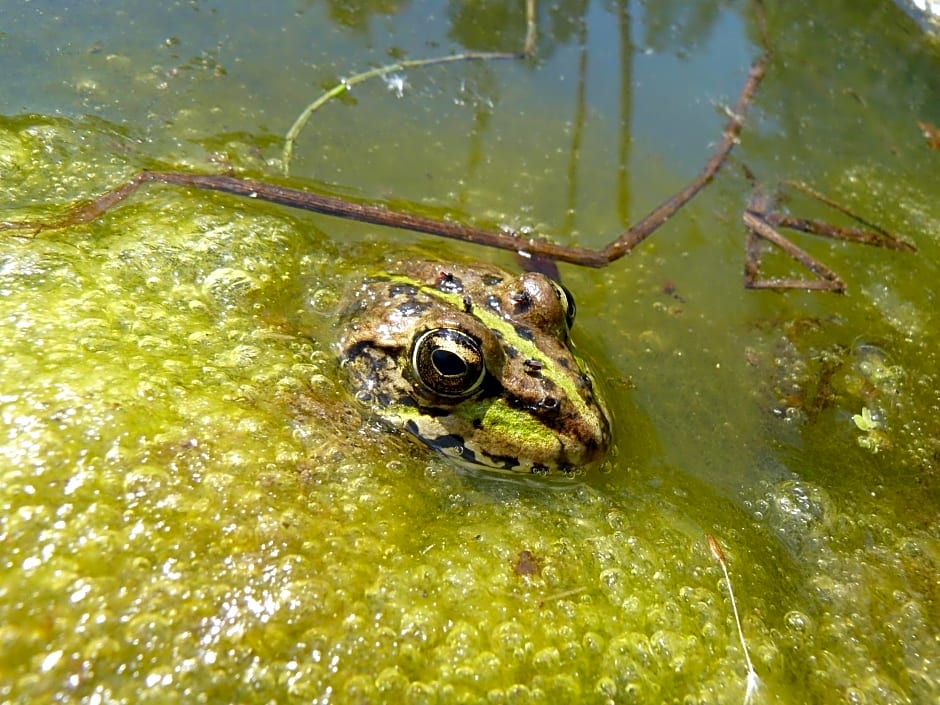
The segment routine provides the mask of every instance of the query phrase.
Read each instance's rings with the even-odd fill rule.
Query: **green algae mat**
[[[0,701],[15,703],[933,703],[940,700],[940,322],[937,311],[940,154],[923,135],[940,122],[940,51],[897,6],[883,1],[766,2],[773,56],[731,161],[711,186],[629,257],[603,270],[561,269],[579,304],[574,340],[593,368],[614,417],[613,449],[601,469],[566,487],[460,471],[360,414],[335,360],[342,291],[392,253],[518,266],[506,254],[204,192],[151,184],[95,222],[38,233],[0,232]],[[742,2],[585,2],[537,2],[536,56],[525,61],[469,62],[410,69],[361,83],[313,115],[293,147],[289,184],[493,228],[530,229],[566,243],[600,247],[699,172],[761,44],[752,5]],[[284,135],[302,109],[344,77],[393,62],[471,51],[517,51],[526,37],[525,3],[241,3],[33,3],[5,9],[0,35],[0,220],[49,219],[149,168],[282,179]],[[847,281],[848,294],[745,292],[742,213],[752,186],[742,165],[769,187],[788,179],[806,182],[917,245],[916,254],[793,237]],[[747,667],[726,578],[708,539],[721,545],[758,686],[747,695]],[[793,213],[841,222],[839,214],[800,196],[786,203]],[[800,274],[798,266],[769,253],[764,264],[776,275]]]

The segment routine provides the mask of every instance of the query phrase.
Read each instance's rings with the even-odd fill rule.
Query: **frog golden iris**
[[[430,261],[398,261],[382,273],[368,278],[352,292],[344,308],[345,329],[338,343],[340,364],[345,368],[357,399],[386,423],[402,430],[444,455],[463,464],[504,472],[569,477],[604,458],[610,443],[610,423],[606,405],[598,395],[589,370],[572,349],[569,334],[576,308],[569,292],[541,273],[510,274],[490,265],[445,265]]]

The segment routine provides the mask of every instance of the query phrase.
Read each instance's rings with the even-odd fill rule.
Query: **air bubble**
[[[796,610],[792,610],[785,615],[784,622],[789,629],[793,632],[800,635],[806,635],[812,632],[813,628],[813,621],[805,614]]]

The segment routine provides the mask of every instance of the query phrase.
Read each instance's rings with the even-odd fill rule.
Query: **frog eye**
[[[561,284],[556,282],[552,282],[553,286],[565,312],[566,325],[569,330],[573,327],[576,315],[576,306],[574,296],[568,288]]]
[[[462,331],[450,328],[439,328],[426,331],[415,340],[411,358],[412,370],[419,381],[435,394],[446,397],[461,398],[469,396],[480,387],[485,377],[486,371],[481,343],[473,337]]]

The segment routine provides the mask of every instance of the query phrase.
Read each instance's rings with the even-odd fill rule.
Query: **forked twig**
[[[727,588],[738,633],[747,669],[746,686],[744,704],[749,705],[760,686],[760,680],[753,666],[749,653],[737,607],[730,577],[723,552],[715,537],[707,534],[708,545],[712,554],[718,562],[722,570]]]
[[[773,210],[773,202],[759,186],[755,186],[743,216],[746,231],[745,287],[753,289],[787,289],[820,290],[844,293],[845,283],[835,272],[781,234],[776,228],[784,228],[838,240],[874,246],[899,251],[917,251],[914,246],[872,223],[844,206],[800,182],[787,181],[782,184],[801,192],[837,210],[865,227],[859,228],[834,225],[820,221],[795,217]],[[786,278],[763,278],[760,271],[762,240],[776,246],[816,275],[816,279]]]

